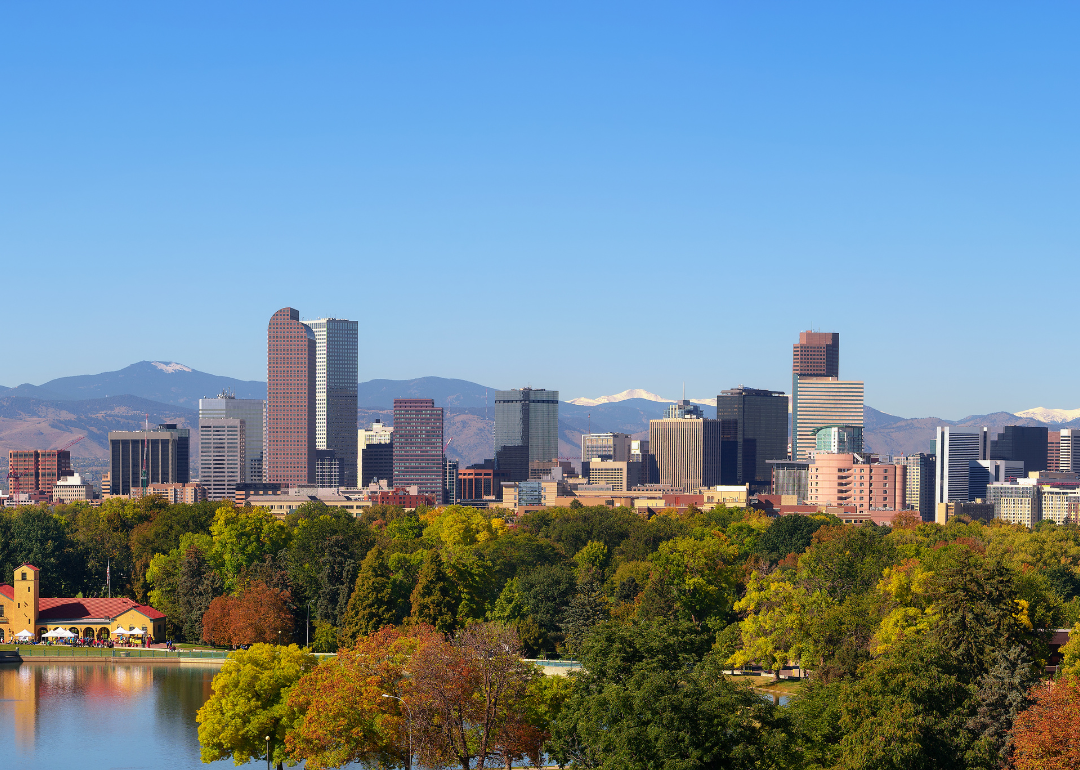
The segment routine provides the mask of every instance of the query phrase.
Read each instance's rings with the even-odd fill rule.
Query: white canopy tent
[[[58,628],[43,634],[43,637],[48,638],[71,638],[75,635],[63,628]]]
[[[34,636],[34,634],[28,630],[24,630],[14,636],[17,638],[30,638]]]
[[[113,631],[113,634],[120,635],[127,635],[128,633],[129,632],[122,627],[120,627]]]
[[[140,629],[133,627],[129,633],[132,635],[143,635],[144,632]]]

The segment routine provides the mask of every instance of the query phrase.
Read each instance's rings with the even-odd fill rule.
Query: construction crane
[[[65,451],[70,449],[77,444],[86,438],[86,436],[79,436],[53,451]]]

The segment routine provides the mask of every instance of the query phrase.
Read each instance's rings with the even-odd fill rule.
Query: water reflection
[[[92,766],[100,770],[148,768],[201,768],[195,714],[211,693],[211,681],[218,667],[150,664],[92,663],[83,664],[63,663],[27,663],[0,666],[0,741],[14,750],[5,757],[7,765]],[[214,765],[232,767],[229,760]]]

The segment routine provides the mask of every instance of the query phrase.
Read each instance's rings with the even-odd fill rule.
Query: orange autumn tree
[[[1014,753],[1009,767],[1017,770],[1071,770],[1080,767],[1080,676],[1072,675],[1034,687],[1031,694],[1034,704],[1016,716],[1012,731]]]
[[[536,667],[521,661],[520,644],[512,628],[503,625],[475,623],[450,640],[430,626],[415,626],[404,630],[389,627],[358,640],[357,644],[304,676],[291,693],[289,706],[298,716],[287,740],[290,756],[313,770],[343,766],[352,761],[374,766],[401,765],[409,769],[417,760],[430,767],[456,765],[463,768],[510,767],[514,761],[528,757],[537,762],[546,734],[534,722],[530,685],[541,675]]]
[[[294,619],[288,606],[290,598],[289,591],[279,591],[268,586],[263,581],[254,581],[235,595],[218,597],[213,600],[203,617],[203,640],[219,646],[235,646],[258,643],[291,644]]]
[[[542,675],[533,664],[523,662],[520,641],[512,627],[497,623],[473,623],[450,640],[436,643],[430,639],[419,645],[410,666],[410,699],[416,721],[414,730],[419,737],[418,753],[428,766],[438,767],[456,764],[464,769],[491,767],[491,759],[508,769],[515,760],[529,757],[537,764],[546,734],[529,720],[530,683]]]
[[[294,759],[304,761],[311,770],[340,767],[352,761],[376,766],[401,764],[409,768],[408,711],[395,698],[383,698],[384,694],[405,698],[410,697],[409,666],[418,647],[426,643],[442,644],[444,640],[429,626],[417,626],[404,631],[390,626],[368,636],[360,637],[353,648],[339,650],[336,658],[328,660],[301,679],[290,695],[289,706],[301,715],[287,739],[288,750]]]

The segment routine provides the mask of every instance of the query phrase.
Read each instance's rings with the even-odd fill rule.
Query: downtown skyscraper
[[[721,425],[721,485],[738,485],[749,483],[755,493],[772,485],[771,470],[767,460],[787,459],[788,401],[785,393],[741,387],[720,392],[717,398],[717,417]]]
[[[494,450],[497,467],[509,473],[509,481],[525,481],[529,479],[530,463],[538,461],[546,462],[558,458],[558,431],[559,391],[527,388],[495,392]]]
[[[400,398],[394,400],[393,455],[393,484],[395,488],[417,485],[419,494],[433,495],[436,503],[442,503],[445,480],[444,457],[444,417],[443,408],[435,407],[433,399],[420,399]]]
[[[791,460],[805,461],[810,458],[810,452],[816,450],[816,433],[819,428],[831,426],[847,426],[862,427],[864,422],[864,382],[839,380],[839,333],[801,332],[799,342],[793,346]]]
[[[334,458],[340,466],[340,485],[347,487],[357,487],[358,437],[357,424],[358,342],[358,322],[333,318],[324,318],[304,322],[315,336],[315,449],[334,451]]]
[[[316,417],[316,341],[314,331],[299,320],[299,312],[292,308],[282,308],[271,317],[268,327],[267,350],[267,392],[264,467],[264,481],[286,484],[312,484],[315,479]]]

